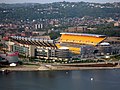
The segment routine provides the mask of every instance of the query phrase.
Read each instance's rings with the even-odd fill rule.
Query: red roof
[[[6,35],[4,38],[3,36],[3,40],[8,41],[9,39],[8,35],[7,37]]]

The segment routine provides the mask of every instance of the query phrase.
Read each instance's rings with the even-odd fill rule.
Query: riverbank
[[[108,66],[101,66],[101,64],[91,63],[89,64],[47,64],[33,65],[22,65],[14,67],[2,67],[1,66],[0,71],[4,70],[15,71],[36,71],[51,70],[80,70],[95,69],[113,69],[120,68],[120,65],[116,65],[110,66],[112,65]]]

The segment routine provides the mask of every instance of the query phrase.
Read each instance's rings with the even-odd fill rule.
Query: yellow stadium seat
[[[60,42],[69,42],[73,43],[82,44],[95,45],[99,44],[99,43],[105,39],[105,37],[100,37],[88,36],[76,35],[62,34],[61,39],[60,37]]]

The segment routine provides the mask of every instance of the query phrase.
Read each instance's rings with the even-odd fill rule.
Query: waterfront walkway
[[[75,70],[90,69],[109,69],[120,68],[120,65],[116,65],[110,66],[112,65],[108,66],[99,66],[103,63],[77,63],[75,64],[46,64],[32,65],[23,65],[15,67],[1,67],[0,70],[2,71],[3,70],[18,71],[34,71],[49,70]],[[96,66],[91,66],[94,65]]]

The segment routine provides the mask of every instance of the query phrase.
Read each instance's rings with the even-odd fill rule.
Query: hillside
[[[18,20],[23,19],[31,19],[29,20],[38,19],[43,19],[60,18],[64,18],[81,17],[85,16],[100,17],[104,17],[102,18],[110,17],[114,18],[119,17],[120,13],[120,3],[103,3],[105,4],[95,3],[79,2],[58,2],[54,3],[42,4],[35,3],[31,3],[15,4],[0,4],[0,19],[14,19]]]

